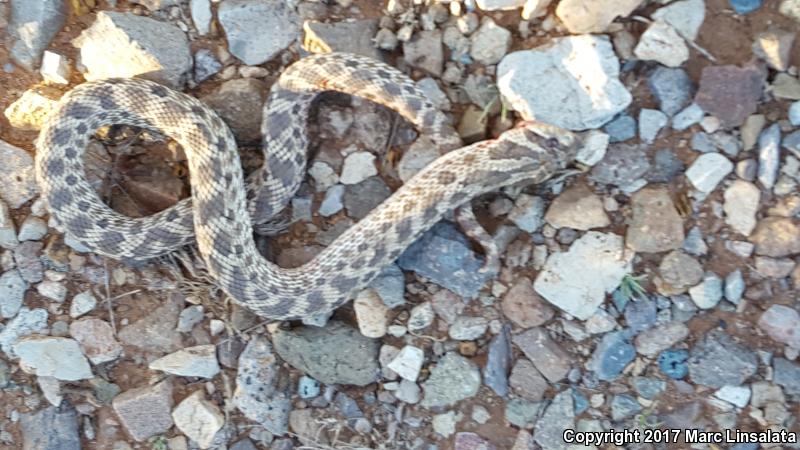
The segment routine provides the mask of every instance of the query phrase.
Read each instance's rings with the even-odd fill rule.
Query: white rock
[[[590,130],[583,135],[583,146],[579,151],[576,157],[577,161],[588,166],[593,166],[602,160],[606,153],[608,147],[610,136],[600,130]]]
[[[458,316],[451,325],[448,332],[450,337],[455,340],[466,341],[475,340],[484,335],[488,326],[488,322],[486,318],[478,316]]]
[[[704,0],[683,0],[674,2],[655,11],[651,16],[653,20],[660,20],[669,24],[683,37],[692,41],[696,40],[699,30],[703,23],[705,18],[705,4]]]
[[[486,65],[492,65],[498,63],[508,51],[511,44],[511,33],[506,29],[496,24],[492,19],[487,17],[483,21],[480,27],[470,38],[471,43],[470,54],[477,62]]]
[[[534,282],[534,289],[547,300],[578,319],[585,320],[592,316],[604,300],[606,295],[618,287],[624,276],[630,272],[634,253],[626,251],[622,237],[614,234],[589,231],[573,243],[568,251],[552,254],[547,260],[544,267]]]
[[[714,273],[708,272],[701,283],[689,289],[690,296],[699,309],[709,309],[715,307],[723,297],[723,284],[721,279]]]
[[[521,194],[516,200],[513,208],[508,217],[515,225],[524,231],[531,233],[536,231],[542,226],[545,209],[545,202],[542,198],[525,194]]]
[[[776,123],[764,130],[760,135],[758,139],[758,181],[766,188],[771,190],[774,186],[777,178],[780,161],[780,152],[781,132],[780,125]]]
[[[308,170],[309,175],[314,179],[316,192],[322,192],[339,182],[339,177],[331,166],[325,162],[315,161]]]
[[[788,111],[788,116],[790,123],[794,126],[800,126],[800,100],[791,104]]]
[[[61,303],[66,299],[67,289],[64,285],[58,282],[49,280],[45,280],[38,284],[36,288],[40,295],[51,300]]]
[[[342,172],[340,178],[340,183],[348,185],[357,184],[369,178],[378,174],[375,164],[376,157],[372,153],[364,151],[359,151],[348,155],[344,161]]]
[[[744,281],[741,270],[738,269],[728,274],[725,280],[724,295],[728,301],[734,304],[738,304],[742,297],[746,287]]]
[[[682,37],[681,38],[672,26],[662,21],[657,20],[650,25],[646,31],[642,35],[639,42],[635,48],[634,53],[639,59],[656,61],[668,67],[678,67],[684,63],[689,57],[689,51]]]
[[[475,2],[479,8],[486,11],[507,10],[511,10],[525,6],[526,0],[476,0]]]
[[[431,302],[427,301],[413,307],[410,313],[407,325],[409,330],[413,332],[420,331],[430,326],[433,322],[435,315]]]
[[[60,383],[58,379],[48,376],[39,376],[37,379],[37,383],[44,396],[51,405],[58,407],[63,400],[63,395],[61,394]]]
[[[74,319],[79,317],[93,310],[97,306],[97,301],[91,291],[84,291],[74,296],[70,305],[70,317]]]
[[[33,159],[29,153],[24,150],[0,140],[0,159],[3,163],[0,166],[0,180],[4,180],[0,184],[0,198],[6,203],[9,208],[14,209],[18,208],[39,193],[38,185],[35,180],[33,163]]]
[[[210,0],[191,0],[190,9],[192,19],[198,32],[201,36],[209,33],[212,16]]]
[[[14,249],[19,243],[14,222],[9,210],[8,205],[0,199],[0,247],[8,249]]]
[[[733,170],[734,166],[726,157],[718,153],[706,153],[699,156],[693,163],[686,172],[686,176],[695,188],[704,193],[710,193],[715,189],[719,182],[723,179]]]
[[[176,426],[179,430],[193,441],[202,449],[206,449],[212,446],[215,434],[222,428],[225,422],[225,418],[217,406],[213,403],[205,399],[202,390],[198,390],[187,397],[172,411],[172,417]]]
[[[643,0],[561,0],[556,9],[556,14],[570,32],[574,34],[604,32],[616,17],[626,17],[630,14],[641,4]]]
[[[188,41],[184,33],[178,28],[168,23],[130,13],[105,11],[98,13],[92,26],[83,31],[81,35],[72,41],[74,46],[80,49],[81,62],[87,69],[83,76],[89,81],[113,77],[132,78],[138,75],[177,88],[182,86],[193,62]]]
[[[652,143],[657,136],[659,131],[666,125],[669,119],[668,116],[659,110],[649,109],[641,109],[639,116],[639,135],[641,140],[647,143]]]
[[[726,215],[725,222],[737,232],[747,237],[756,226],[757,222],[756,214],[758,211],[760,196],[760,191],[758,187],[753,184],[743,180],[736,180],[724,191],[724,210]]]
[[[630,105],[632,99],[631,95],[619,80],[619,63],[609,39],[605,36],[581,35],[553,39],[552,43],[529,50],[513,52],[502,59],[497,68],[497,82],[500,92],[511,107],[527,120],[534,119],[573,130],[597,129]]]
[[[47,233],[48,229],[47,224],[43,219],[30,215],[24,220],[19,229],[18,238],[21,241],[37,241],[42,239]]]
[[[227,0],[220,3],[218,10],[218,19],[224,30],[227,38],[229,52],[248,65],[259,65],[270,60],[300,37],[301,26],[299,18],[295,12],[291,2],[286,2],[282,0]],[[271,30],[281,32],[265,32]]]
[[[327,190],[324,198],[318,210],[318,213],[323,216],[327,217],[337,213],[343,208],[343,199],[345,188],[345,186],[341,184],[337,184],[332,186]]]
[[[747,386],[735,386],[728,385],[724,386],[714,393],[714,397],[732,404],[740,408],[744,408],[749,402],[751,394],[751,389]]]
[[[92,378],[93,374],[86,358],[81,351],[78,343],[72,339],[39,335],[21,337],[14,345],[14,351],[20,359],[20,364],[23,369],[38,376],[50,376],[59,380],[74,381]]]
[[[174,375],[194,377],[199,377],[211,379],[220,371],[216,356],[216,347],[210,344],[208,345],[199,345],[182,349],[158,359],[149,364],[149,369],[162,371]]]
[[[0,275],[0,317],[5,318],[10,318],[16,316],[20,309],[24,299],[24,295],[28,286],[16,269],[12,269]]]
[[[548,10],[551,0],[527,0],[524,5],[522,11],[521,16],[523,20],[527,21],[541,17],[547,14]]]
[[[424,351],[418,347],[407,345],[402,348],[398,355],[386,366],[404,379],[412,382],[416,382],[424,360]]]
[[[383,302],[377,292],[373,289],[365,289],[358,294],[354,301],[353,307],[361,334],[367,337],[374,338],[379,338],[385,335],[387,331],[389,309]]]
[[[67,58],[60,54],[49,51],[44,51],[40,72],[46,82],[57,84],[69,84],[69,79],[71,71]]]

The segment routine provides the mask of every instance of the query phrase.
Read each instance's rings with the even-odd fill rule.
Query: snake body
[[[304,177],[308,140],[305,123],[313,100],[321,92],[333,90],[355,94],[395,109],[444,150],[459,144],[444,115],[435,108],[406,76],[388,65],[360,56],[333,53],[305,58],[289,67],[274,85],[267,100],[263,124],[265,165],[245,181],[232,132],[216,113],[197,99],[142,79],[112,79],[82,84],[65,95],[46,121],[37,141],[36,176],[56,223],[77,240],[99,254],[126,261],[141,261],[162,255],[194,241],[211,275],[231,298],[261,316],[277,319],[298,319],[331,310],[354,297],[412,243],[446,214],[480,194],[523,181],[539,183],[574,159],[579,140],[570,132],[534,122],[504,133],[499,139],[475,144],[445,153],[409,180],[391,196],[309,262],[297,268],[282,268],[261,257],[253,240],[253,225],[273,218],[290,200]],[[115,123],[159,131],[181,144],[187,156],[192,186],[192,197],[154,215],[142,218],[125,217],[106,206],[85,179],[83,157],[89,139],[98,128]]]

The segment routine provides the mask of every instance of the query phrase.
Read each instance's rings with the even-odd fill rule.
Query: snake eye
[[[545,146],[550,149],[560,149],[561,145],[557,138],[552,137],[545,140]]]

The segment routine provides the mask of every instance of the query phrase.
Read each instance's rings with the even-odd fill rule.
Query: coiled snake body
[[[253,222],[262,223],[274,217],[288,203],[304,177],[307,145],[306,120],[313,100],[320,92],[334,90],[357,95],[395,109],[438,146],[447,149],[458,146],[458,140],[448,122],[405,75],[388,65],[360,56],[333,53],[308,57],[289,67],[271,89],[262,124],[265,165],[245,181],[232,132],[216,113],[198,100],[149,81],[134,79],[113,79],[82,84],[64,96],[55,111],[50,114],[37,140],[36,175],[53,217],[68,234],[97,253],[121,260],[140,261],[168,253],[195,240],[210,273],[233,299],[261,316],[277,319],[299,319],[339,307],[367,285],[408,246],[447,213],[480,194],[523,181],[539,183],[566,165],[577,153],[578,141],[570,132],[534,122],[504,133],[501,137],[448,152],[423,169],[362,220],[345,232],[311,261],[299,268],[283,269],[261,257],[252,238]],[[192,187],[192,196],[159,213],[143,218],[130,218],[117,213],[104,204],[84,177],[83,154],[90,138],[99,127],[116,123],[155,130],[176,139],[187,155]]]

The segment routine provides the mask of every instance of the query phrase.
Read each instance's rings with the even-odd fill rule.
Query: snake
[[[510,185],[540,183],[568,166],[577,154],[581,140],[576,134],[541,122],[526,121],[494,138],[463,147],[447,116],[430,101],[411,78],[390,65],[368,57],[344,53],[311,54],[288,66],[269,90],[261,125],[264,165],[245,178],[233,133],[219,115],[200,100],[152,81],[136,78],[114,78],[83,83],[65,94],[47,118],[36,141],[35,176],[56,228],[97,254],[125,262],[143,262],[194,243],[208,271],[220,288],[235,302],[267,319],[294,320],[329,312],[354,298],[426,231],[452,211],[465,206],[475,197]],[[441,150],[440,156],[416,173],[370,213],[348,229],[310,261],[296,268],[283,268],[260,255],[253,236],[255,224],[270,220],[286,206],[304,179],[308,155],[308,118],[315,99],[323,92],[336,91],[358,96],[395,110]],[[118,213],[105,204],[85,178],[84,155],[89,141],[101,126],[126,125],[159,132],[181,145],[186,155],[192,195],[153,215],[135,218]]]

